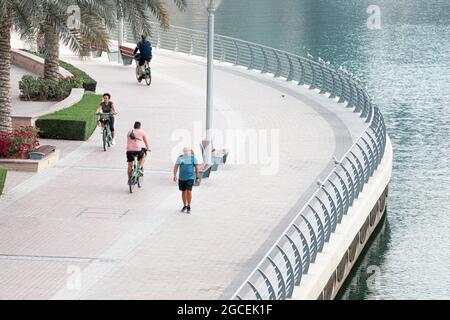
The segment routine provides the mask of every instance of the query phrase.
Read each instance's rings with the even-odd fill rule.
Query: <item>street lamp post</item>
[[[121,64],[122,64],[122,56],[120,52],[120,46],[124,45],[123,44],[124,39],[124,20],[123,15],[119,18],[118,39],[118,63]]]
[[[205,163],[210,164],[212,163],[212,132],[213,110],[214,106],[213,101],[213,70],[214,48],[214,26],[215,12],[221,1],[222,0],[203,0],[208,12],[208,41],[207,64],[207,88],[206,111],[206,142],[204,151]]]

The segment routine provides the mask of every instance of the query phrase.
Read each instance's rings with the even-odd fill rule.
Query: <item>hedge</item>
[[[25,75],[19,83],[19,87],[21,92],[21,99],[29,101],[61,101],[69,96],[73,88],[82,88],[83,84],[81,80],[74,78],[61,79],[57,81],[53,81],[38,77],[34,77],[29,75]]]
[[[70,64],[60,60],[59,63],[60,67],[61,67],[73,74],[76,79],[80,79],[82,82],[83,87],[86,91],[93,92],[95,93],[97,85],[97,82],[93,79],[87,74],[83,71],[77,68]],[[28,50],[22,49],[22,51],[27,52],[33,54],[42,58],[46,57],[42,54]]]
[[[97,124],[97,116],[94,114],[100,103],[102,97],[99,95],[86,94],[80,102],[68,108],[56,112],[52,114],[41,117],[36,121],[36,126],[40,129],[40,138],[54,139],[73,140],[84,141],[88,140],[96,128]]]
[[[6,179],[7,174],[7,170],[3,168],[0,167],[0,194],[2,194],[4,187]]]

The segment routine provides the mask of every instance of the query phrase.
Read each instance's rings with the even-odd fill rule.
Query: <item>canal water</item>
[[[394,171],[390,188],[388,213],[387,218],[339,295],[339,299],[421,299],[450,298],[450,164],[450,1],[445,0],[223,0],[217,12],[216,33],[256,42],[302,55],[308,53],[349,69],[367,84],[370,92],[383,112],[394,147]],[[176,25],[205,30],[207,16],[200,0],[188,0],[189,8],[184,14],[174,14],[172,23]],[[378,6],[381,20],[370,18],[375,9],[372,5]]]

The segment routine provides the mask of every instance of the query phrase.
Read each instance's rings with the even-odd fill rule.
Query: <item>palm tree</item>
[[[170,16],[167,7],[167,0],[113,0],[114,10],[118,21],[126,20],[129,24],[133,33],[134,38],[137,39],[142,34],[147,35],[151,35],[151,15],[156,18],[163,28],[168,28],[170,24]],[[171,0],[175,3],[179,10],[183,10],[186,8],[187,4],[186,0]]]
[[[38,29],[43,39],[45,59],[44,74],[44,78],[51,80],[57,81],[59,76],[58,72],[59,68],[59,57],[60,41],[69,46],[71,50],[78,54],[83,52],[86,48],[91,46],[103,48],[108,46],[109,36],[107,29],[114,26],[113,16],[109,7],[110,3],[109,0],[41,0],[42,4],[42,11],[38,15]],[[76,5],[80,9],[81,17],[78,21],[78,27],[72,30],[67,24],[70,14],[67,9],[72,5]],[[36,33],[28,35],[31,37],[36,37]]]
[[[32,29],[31,18],[39,0],[0,0],[0,133],[8,132],[12,130],[11,114],[10,77],[11,53],[11,31],[13,28],[19,31],[27,32]]]

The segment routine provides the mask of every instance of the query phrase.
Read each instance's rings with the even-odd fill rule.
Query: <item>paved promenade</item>
[[[316,187],[316,180],[329,172],[333,156],[342,156],[363,129],[363,122],[348,109],[314,92],[279,79],[224,64],[217,64],[215,76],[216,100],[215,127],[224,130],[238,129],[267,130],[279,129],[279,168],[275,175],[262,175],[261,171],[267,164],[226,164],[194,190],[193,210],[191,215],[181,214],[180,195],[172,179],[173,150],[181,151],[182,145],[177,139],[180,133],[194,133],[196,123],[203,124],[205,116],[206,63],[203,59],[157,50],[152,66],[154,80],[151,87],[137,84],[132,67],[119,66],[104,59],[81,62],[76,58],[68,56],[63,58],[91,74],[99,82],[98,93],[109,92],[118,109],[118,144],[106,153],[101,149],[101,137],[98,131],[86,142],[57,142],[64,150],[62,159],[54,167],[35,175],[20,178],[13,172],[7,182],[7,193],[0,198],[0,299],[228,299],[256,265]],[[146,179],[144,188],[131,195],[127,191],[125,154],[126,132],[136,120],[141,121],[150,138],[152,152],[146,167]],[[199,141],[192,141],[198,155]]]

